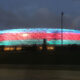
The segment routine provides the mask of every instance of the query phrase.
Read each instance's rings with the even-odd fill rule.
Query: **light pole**
[[[63,20],[64,12],[61,12],[61,46],[63,46]]]

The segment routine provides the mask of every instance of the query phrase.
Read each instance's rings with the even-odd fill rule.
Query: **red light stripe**
[[[0,34],[0,41],[11,40],[22,40],[35,39],[44,39],[44,38],[48,40],[60,40],[61,38],[61,33],[26,33],[24,34],[29,34],[27,36],[23,36],[24,33],[7,33],[3,34]],[[80,40],[80,33],[63,33],[63,40]]]

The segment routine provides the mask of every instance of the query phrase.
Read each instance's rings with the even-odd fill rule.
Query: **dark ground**
[[[77,46],[70,47],[70,46],[68,47],[58,47],[53,51],[39,51],[33,48],[29,50],[30,49],[26,50],[19,51],[17,52],[18,51],[8,52],[0,52],[0,80],[80,80],[80,46],[76,47]]]
[[[9,64],[11,65],[7,64],[2,65],[4,64],[0,65],[0,80],[80,80],[80,66],[78,65],[74,66],[76,65],[28,65],[14,64],[13,65]]]

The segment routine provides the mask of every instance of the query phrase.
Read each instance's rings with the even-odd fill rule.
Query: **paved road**
[[[5,66],[1,67],[2,65],[0,67],[0,80],[80,80],[80,69],[79,71],[77,70],[69,70],[63,69],[65,70],[55,69],[40,69],[42,68],[38,69],[30,69],[32,68],[29,69],[25,67],[21,68],[20,69],[20,65],[14,68],[11,66],[10,68],[9,66],[7,67]],[[16,66],[15,64],[14,66]]]

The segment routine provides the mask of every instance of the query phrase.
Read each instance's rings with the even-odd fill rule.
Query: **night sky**
[[[80,29],[80,0],[0,0],[0,29],[4,29],[19,28],[25,28],[38,27],[42,27],[40,28],[44,27],[55,28],[60,28],[60,20],[62,10],[64,13],[64,28],[73,29]]]

